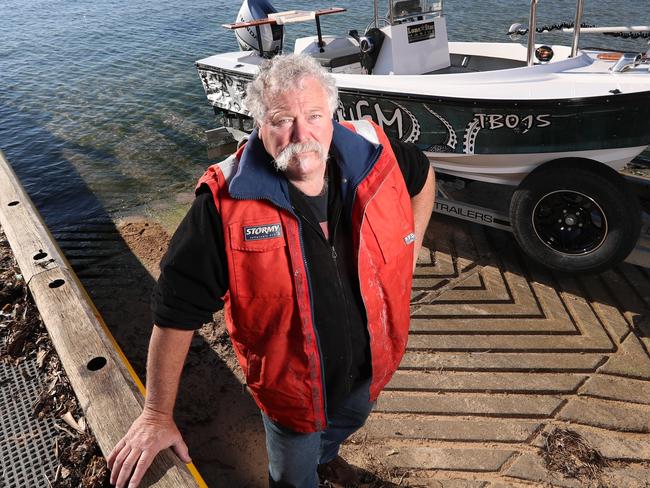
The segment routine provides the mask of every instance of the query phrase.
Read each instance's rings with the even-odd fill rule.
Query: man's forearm
[[[171,447],[181,460],[187,463],[191,461],[187,447],[173,419],[173,410],[183,366],[194,331],[162,328],[154,325],[149,347],[147,366],[147,390],[144,409],[141,415],[133,422],[128,431],[114,447],[107,458],[107,464],[111,472],[110,483],[119,488],[131,487],[136,488],[156,456],[161,450]]]
[[[148,351],[147,368],[147,390],[145,402],[145,410],[171,416],[173,412],[181,374],[193,334],[193,330],[183,330],[159,327],[154,325]]]
[[[429,171],[424,185],[420,193],[411,198],[411,203],[414,219],[414,232],[416,237],[414,251],[414,269],[423,240],[430,219],[434,204],[435,198],[435,175],[433,169],[429,165]]]

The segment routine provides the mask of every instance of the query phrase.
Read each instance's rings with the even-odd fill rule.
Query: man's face
[[[260,125],[259,134],[266,150],[276,161],[278,168],[286,172],[288,179],[302,179],[319,174],[324,174],[324,168],[332,137],[333,127],[326,91],[316,79],[304,78],[301,88],[280,94],[269,100],[266,118]]]

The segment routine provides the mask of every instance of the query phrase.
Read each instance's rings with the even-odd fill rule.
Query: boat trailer
[[[440,214],[513,233],[508,212],[509,202],[516,187],[465,179],[437,173],[436,190],[436,196],[434,212]],[[650,174],[646,177],[620,172],[630,188],[638,197],[642,204],[641,221],[641,228],[639,237],[634,248],[624,261],[628,263],[650,268],[650,200]],[[639,164],[650,168],[650,161],[639,158]]]

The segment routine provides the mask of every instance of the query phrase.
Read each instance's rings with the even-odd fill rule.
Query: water
[[[196,60],[218,52],[237,49],[233,34],[219,26],[234,20],[240,2],[161,0],[106,0],[99,2],[88,0],[1,0],[0,11],[0,149],[4,151],[49,225],[55,227],[97,217],[127,212],[179,192],[189,191],[207,164],[203,132],[216,125],[193,64]],[[450,40],[504,40],[504,34],[513,21],[527,25],[528,0],[492,0],[477,2],[445,1]],[[584,20],[597,25],[650,24],[646,0],[587,0]],[[352,28],[362,30],[372,16],[372,1],[344,1],[328,4],[349,8],[345,14],[323,17],[323,32],[341,34]],[[575,4],[572,0],[540,1],[539,24],[573,20]],[[314,2],[275,1],[277,9],[314,8]],[[296,35],[313,35],[313,25],[291,26],[288,47]],[[645,40],[618,41],[617,47],[635,51],[645,50]],[[600,36],[583,36],[582,45],[612,45],[611,39]],[[615,20],[608,20],[607,13],[615,13]],[[569,36],[558,36],[568,44]],[[554,41],[546,35],[543,42]]]

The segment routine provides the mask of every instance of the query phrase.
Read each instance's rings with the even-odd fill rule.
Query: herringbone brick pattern
[[[626,264],[600,275],[578,278],[549,272],[523,258],[510,234],[437,216],[433,220],[415,273],[410,341],[402,365],[379,400],[374,414],[354,442],[363,442],[369,454],[413,486],[472,487],[539,486],[590,486],[547,470],[539,454],[547,432],[559,427],[575,431],[612,463],[600,479],[605,487],[650,487],[650,271]]]

